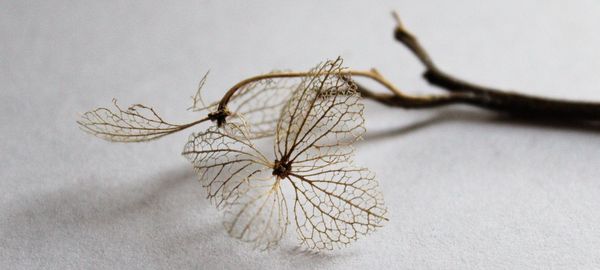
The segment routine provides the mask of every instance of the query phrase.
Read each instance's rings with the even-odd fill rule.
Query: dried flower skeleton
[[[295,90],[282,110],[275,131],[274,159],[269,159],[254,146],[244,125],[225,124],[223,128],[214,127],[205,132],[192,135],[182,152],[193,164],[214,203],[225,210],[225,227],[230,235],[255,244],[258,248],[267,248],[277,245],[286,230],[288,219],[288,206],[282,189],[286,185],[293,190],[292,211],[299,238],[309,248],[328,249],[350,243],[361,234],[365,234],[380,226],[385,219],[386,211],[381,194],[371,172],[364,168],[354,166],[351,161],[352,149],[351,144],[364,133],[362,113],[363,108],[354,85],[343,76],[340,59],[320,65],[314,76],[305,78]]]
[[[182,153],[193,165],[212,202],[224,212],[224,225],[228,233],[261,249],[277,247],[289,224],[293,224],[303,245],[312,249],[331,249],[346,245],[381,226],[387,218],[383,198],[373,174],[367,169],[353,165],[353,144],[364,132],[363,106],[356,86],[339,58],[321,64],[293,83],[289,78],[280,82],[270,79],[264,79],[243,85],[230,97],[226,107],[216,103],[206,106],[198,94],[194,96],[192,110],[209,112],[206,118],[184,125],[169,124],[160,118],[153,109],[142,105],[135,105],[124,111],[115,104],[117,112],[102,108],[85,113],[79,122],[83,129],[106,140],[124,142],[152,140],[211,119],[217,124],[202,132],[192,134]],[[274,155],[270,159],[254,145],[253,139],[272,136],[274,140]],[[204,85],[205,76],[199,85]]]
[[[228,90],[220,101],[206,105],[201,98],[201,91],[206,79],[206,74],[202,79],[190,110],[207,113],[204,118],[185,124],[173,124],[162,119],[153,108],[138,104],[123,110],[114,100],[115,109],[100,108],[84,113],[78,123],[83,130],[105,140],[116,142],[139,142],[153,140],[210,121],[216,124],[201,132],[192,134],[182,153],[193,165],[212,202],[223,211],[225,228],[231,236],[253,244],[256,248],[267,249],[277,246],[290,224],[295,227],[301,243],[311,249],[331,249],[344,246],[381,226],[386,220],[386,210],[378,184],[370,170],[353,165],[353,144],[365,132],[361,98],[367,98],[392,107],[409,108],[428,108],[460,103],[511,115],[577,121],[600,121],[600,103],[558,100],[524,95],[481,86],[458,79],[439,69],[414,35],[407,30],[395,13],[397,22],[393,37],[411,51],[425,67],[424,78],[433,85],[447,90],[447,94],[418,96],[409,95],[397,88],[374,69],[367,71],[344,69],[340,58],[322,63],[308,72],[279,71],[251,77],[241,81]],[[354,82],[351,77],[361,77],[373,80],[391,92],[387,94],[375,93]],[[274,140],[273,155],[266,155],[255,146],[255,139],[270,137]]]

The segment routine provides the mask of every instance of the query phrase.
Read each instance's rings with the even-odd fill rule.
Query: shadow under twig
[[[406,135],[438,124],[451,122],[474,123],[492,125],[523,127],[530,127],[547,130],[566,131],[571,131],[583,133],[600,133],[600,122],[591,122],[567,120],[529,117],[525,116],[515,116],[503,114],[497,114],[485,111],[459,108],[446,108],[438,111],[432,116],[425,119],[416,121],[403,126],[381,131],[369,132],[364,136],[364,141],[375,141],[392,137]]]

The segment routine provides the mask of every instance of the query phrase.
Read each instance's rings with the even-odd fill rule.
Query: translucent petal
[[[341,66],[341,59],[334,61],[328,61],[316,67],[311,72],[318,75],[306,77],[293,94],[286,105],[282,110],[281,117],[276,130],[276,155],[281,158],[286,155],[293,161],[321,157],[327,159],[329,153],[335,162],[350,157],[353,151],[351,145],[365,133],[363,113],[364,106],[360,101],[360,97],[355,85]]]
[[[299,82],[299,78],[278,78],[274,79],[263,79],[246,84],[236,91],[227,104],[227,109],[231,114],[227,119],[228,122],[239,122],[240,119],[247,124],[249,132],[248,136],[252,139],[272,136],[274,132],[280,113],[281,109],[286,103]],[[203,78],[197,93],[193,98],[194,104],[191,109],[195,111],[207,110],[209,112],[216,112],[218,107],[218,102],[205,105],[201,97],[201,93],[205,78]],[[274,71],[268,74],[282,73],[280,71]]]
[[[272,176],[270,170],[267,172],[270,177],[261,180],[254,178],[249,181],[242,182],[240,186],[234,191],[236,195],[232,196],[234,199],[228,200],[225,209],[225,219],[224,224],[229,235],[247,242],[253,243],[256,248],[263,249],[270,249],[276,247],[279,243],[286,231],[288,220],[288,209],[279,184],[279,180]]]
[[[280,78],[278,79],[268,79],[262,80],[249,84],[242,89],[232,98],[228,104],[228,109],[233,112],[233,116],[238,116],[243,117],[248,124],[251,138],[256,138],[273,136],[282,107],[286,104],[295,88],[298,79],[290,78]]]
[[[280,180],[273,177],[271,166],[267,160],[256,148],[247,136],[248,132],[244,126],[230,123],[221,128],[213,127],[204,132],[197,134],[192,134],[182,153],[186,158],[192,162],[201,182],[206,189],[210,200],[220,209],[224,209],[225,217],[224,226],[231,236],[254,244],[257,248],[266,249],[276,246],[287,228],[287,207],[283,198],[279,184]]]
[[[300,174],[292,173],[289,178],[295,190],[294,211],[298,235],[302,243],[309,248],[318,249],[332,249],[336,247],[342,247],[357,239],[361,235],[367,234],[380,227],[385,218],[386,210],[382,194],[379,190],[378,183],[374,178],[374,174],[367,169],[355,167],[347,163],[339,163],[326,168]]]
[[[178,125],[169,123],[165,121],[155,112],[153,108],[139,104],[131,105],[128,109],[124,110],[117,105],[116,100],[113,100],[115,109],[113,110],[106,108],[98,108],[83,114],[77,122],[83,130],[107,141],[120,142],[139,142],[153,140],[178,131],[186,127],[186,125]]]
[[[352,166],[353,149],[352,144],[361,137],[364,132],[363,106],[359,101],[359,96],[355,85],[341,66],[341,59],[323,63],[310,72],[316,75],[305,78],[284,108],[277,127],[275,153],[278,161],[291,164],[291,172],[287,178],[295,190],[294,211],[298,234],[302,243],[309,248],[318,249],[330,249],[343,246],[374,230],[385,220],[386,211],[382,195],[372,174],[366,169]]]

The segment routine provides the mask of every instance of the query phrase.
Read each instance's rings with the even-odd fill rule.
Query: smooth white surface
[[[600,131],[513,122],[479,111],[462,107],[410,112],[367,103],[367,137],[358,146],[357,161],[375,171],[384,190],[391,220],[385,227],[348,248],[324,254],[307,254],[294,249],[295,241],[285,241],[279,250],[262,254],[227,236],[220,225],[219,214],[207,202],[189,164],[179,155],[188,131],[148,144],[111,144],[82,133],[75,124],[78,113],[109,103],[116,96],[122,105],[141,103],[154,106],[166,118],[179,123],[199,117],[186,111],[198,80],[208,69],[212,70],[206,87],[209,97],[215,100],[225,89],[242,78],[276,68],[307,69],[322,60],[342,55],[348,66],[359,69],[376,67],[406,91],[427,92],[436,91],[420,79],[421,67],[407,51],[392,40],[390,10],[399,10],[407,26],[419,37],[441,67],[467,79],[532,94],[579,99],[600,100],[600,1],[583,1],[353,1],[208,1],[167,3],[160,1],[0,1],[0,265],[5,269],[291,269],[300,268],[349,269],[600,269]]]

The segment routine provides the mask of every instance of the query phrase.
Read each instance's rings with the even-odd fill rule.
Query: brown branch
[[[442,88],[454,93],[464,94],[452,99],[452,103],[464,103],[487,109],[510,114],[534,117],[570,119],[573,120],[600,120],[600,103],[572,101],[553,99],[526,95],[479,85],[459,79],[440,70],[415,36],[406,29],[402,23],[397,13],[393,13],[397,23],[394,33],[395,39],[408,48],[418,59],[426,69],[422,76],[431,84]],[[388,97],[388,100],[394,104],[393,98]]]

